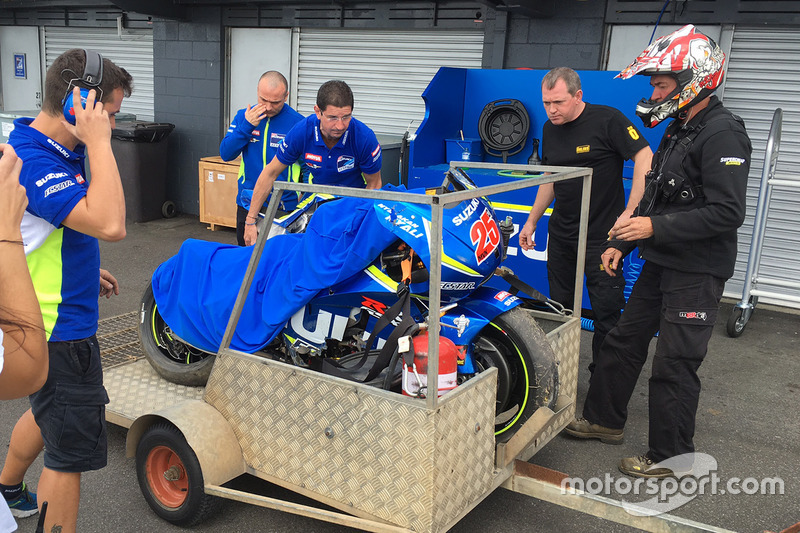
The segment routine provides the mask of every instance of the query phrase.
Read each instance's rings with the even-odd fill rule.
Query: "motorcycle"
[[[349,278],[320,291],[286,321],[278,335],[255,354],[300,366],[321,370],[390,390],[400,391],[402,375],[399,367],[405,367],[395,332],[416,337],[427,330],[430,256],[429,231],[431,218],[429,205],[375,200],[373,207],[384,227],[392,232],[395,241]],[[487,198],[474,198],[444,210],[442,245],[440,339],[452,341],[457,351],[457,383],[462,383],[490,367],[498,370],[495,430],[497,440],[506,440],[542,405],[553,409],[558,395],[558,369],[555,355],[542,329],[522,305],[524,301],[513,294],[484,286],[502,262],[513,227],[499,222]],[[139,335],[147,360],[160,375],[171,382],[193,386],[205,385],[216,355],[192,345],[163,319],[150,282],[141,301]],[[339,199],[328,195],[313,195],[302,202],[295,211],[272,223],[271,234],[303,234],[318,209]],[[451,168],[439,193],[476,188],[475,184],[463,171]],[[365,363],[382,361],[380,368]],[[424,396],[424,387],[415,395]]]

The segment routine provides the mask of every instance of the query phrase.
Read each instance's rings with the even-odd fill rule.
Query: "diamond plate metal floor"
[[[134,312],[99,320],[97,336],[101,352],[102,367],[106,370],[127,363],[135,361],[144,357],[138,337],[138,312]]]

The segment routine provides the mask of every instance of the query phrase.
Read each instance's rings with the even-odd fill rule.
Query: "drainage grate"
[[[144,357],[138,337],[138,312],[134,311],[123,315],[99,320],[97,336],[101,352],[102,367],[106,369],[128,363]]]

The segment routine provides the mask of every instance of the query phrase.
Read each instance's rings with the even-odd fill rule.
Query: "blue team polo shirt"
[[[354,118],[350,122],[348,128],[333,148],[328,149],[319,130],[319,119],[313,114],[296,124],[285,137],[276,154],[279,161],[287,166],[299,159],[308,166],[311,174],[310,182],[315,184],[332,185],[365,188],[366,184],[362,174],[376,174],[381,168],[381,148],[373,131],[363,123]]]
[[[238,176],[238,192],[236,201],[237,205],[245,209],[249,209],[255,184],[263,168],[271,161],[284,137],[294,125],[303,120],[304,117],[285,103],[283,107],[276,116],[262,120],[256,127],[245,119],[246,108],[239,110],[220,144],[220,155],[224,161],[232,161],[241,154],[242,158]],[[301,180],[301,166],[293,162],[279,175],[278,180],[296,182]],[[281,209],[289,212],[295,208],[298,200],[298,192],[288,190],[283,192]],[[271,198],[271,193],[265,202],[265,206]]]
[[[72,152],[37,130],[30,127],[31,118],[21,118],[14,121],[14,129],[7,139],[23,162],[19,181],[26,189],[29,204],[21,222],[22,237],[28,265],[43,316],[48,341],[66,341],[83,339],[96,334],[99,312],[98,304],[100,259],[98,239],[61,225],[63,220],[86,194],[88,183],[85,178],[83,146]]]

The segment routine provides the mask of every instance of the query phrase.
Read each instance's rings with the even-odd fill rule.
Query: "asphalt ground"
[[[733,304],[724,302],[709,347],[709,354],[700,370],[702,386],[695,442],[698,452],[709,454],[717,461],[719,482],[714,492],[708,483],[703,495],[688,494],[687,503],[671,511],[673,515],[740,532],[779,531],[800,521],[800,429],[798,407],[800,392],[800,315],[759,305],[740,339],[728,338],[724,326]],[[210,231],[194,217],[179,217],[129,225],[126,239],[118,243],[101,243],[103,266],[119,279],[122,294],[100,303],[101,319],[137,311],[142,291],[156,266],[175,253],[186,237],[235,243],[233,230]],[[165,532],[182,530],[160,520],[148,507],[137,484],[134,459],[125,457],[126,429],[109,424],[109,462],[107,468],[83,475],[78,531],[86,532]],[[616,467],[620,458],[645,452],[647,441],[647,365],[631,400],[624,444],[616,446],[558,436],[530,461],[589,482],[595,478],[612,489],[601,494],[613,499],[640,502],[652,496],[623,494],[613,488],[627,489]],[[503,489],[497,489],[452,528],[452,532],[580,531],[625,532],[633,529]],[[229,500],[218,514],[196,527],[194,531],[263,532],[344,532],[349,528]],[[26,399],[0,404],[0,451],[5,452],[15,420],[29,407]],[[309,503],[289,492],[253,478],[240,480],[241,487],[263,495]],[[578,392],[579,411],[587,389],[590,334],[583,331]],[[764,480],[782,484],[783,494],[746,494],[769,486]],[[42,464],[39,457],[25,480],[34,489]],[[20,531],[35,531],[36,518],[20,519]],[[739,495],[727,488],[738,477]]]

